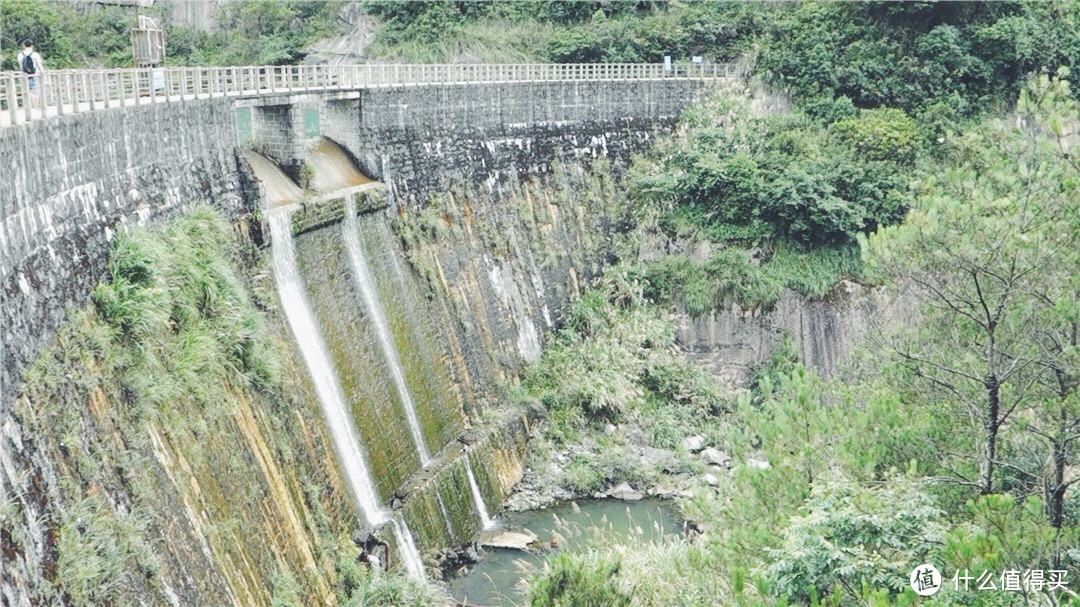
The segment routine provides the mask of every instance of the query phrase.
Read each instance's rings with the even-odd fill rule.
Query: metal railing
[[[674,65],[667,69],[661,64],[364,64],[360,65],[332,65],[142,68],[98,70],[53,70],[32,77],[18,72],[0,73],[0,126],[17,124],[41,118],[115,107],[215,97],[250,97],[311,91],[346,91],[377,87],[508,82],[676,79],[711,79],[737,76],[738,67],[728,64]]]

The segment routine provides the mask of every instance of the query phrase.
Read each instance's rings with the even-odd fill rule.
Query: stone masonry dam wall
[[[402,292],[428,326],[434,348],[402,348],[406,369],[410,351],[446,368],[455,394],[442,407],[460,407],[469,419],[436,431],[446,465],[419,476],[411,459],[390,453],[380,497],[404,496],[403,511],[423,548],[468,538],[477,525],[464,494],[464,455],[469,458],[485,497],[494,507],[520,476],[527,421],[518,417],[482,431],[468,429],[477,414],[539,349],[543,332],[557,323],[560,311],[609,260],[626,198],[613,176],[632,154],[675,125],[678,114],[706,87],[701,81],[614,81],[412,86],[323,95],[308,94],[243,100],[209,99],[96,111],[0,129],[0,151],[10,160],[0,180],[0,290],[3,297],[0,403],[0,482],[26,519],[0,524],[5,544],[18,537],[19,548],[0,576],[0,595],[14,605],[35,604],[56,571],[57,541],[72,513],[71,492],[92,491],[87,500],[111,522],[136,501],[130,482],[99,450],[121,449],[108,412],[124,406],[122,384],[96,378],[93,368],[70,389],[57,389],[70,434],[53,436],[19,382],[29,363],[50,345],[72,310],[87,303],[92,286],[108,274],[108,252],[115,235],[136,226],[156,227],[202,200],[220,208],[245,242],[265,243],[259,188],[242,151],[253,146],[296,177],[302,175],[309,145],[324,136],[340,144],[367,174],[386,183],[388,206],[364,214],[360,223],[371,257],[379,250],[402,264],[380,263],[380,284],[415,284]],[[135,584],[139,604],[270,604],[273,569],[298,579],[305,594],[330,604],[335,550],[325,539],[353,527],[356,521],[306,374],[272,296],[263,302],[272,333],[282,339],[289,392],[272,398],[239,390],[227,416],[209,420],[211,440],[196,462],[190,449],[201,439],[161,425],[148,426],[142,481],[168,523],[145,530],[159,563],[152,580]],[[316,277],[322,250],[340,250],[340,228],[330,216],[296,240],[310,293],[347,289]],[[354,326],[364,320],[353,306],[324,310],[322,323]],[[272,292],[268,274],[256,259],[250,281],[255,292]],[[100,480],[82,474],[92,461],[105,470]],[[452,439],[465,430],[469,454]],[[399,266],[408,277],[393,278]]]
[[[92,285],[104,275],[109,242],[120,230],[174,216],[197,200],[210,202],[238,221],[257,205],[239,152],[242,144],[258,144],[286,168],[302,166],[307,144],[321,133],[335,140],[352,153],[367,174],[388,183],[395,204],[428,196],[453,179],[499,179],[545,171],[554,157],[623,157],[647,142],[654,131],[672,126],[679,113],[705,86],[701,81],[670,81],[551,82],[468,85],[427,85],[365,90],[350,94],[286,96],[245,100],[207,99],[102,110],[49,119],[0,130],[0,153],[7,161],[0,179],[0,293],[3,297],[0,403],[10,403],[16,395],[22,369],[40,348],[50,342],[69,308],[84,302]],[[237,120],[237,105],[250,116],[250,127]]]

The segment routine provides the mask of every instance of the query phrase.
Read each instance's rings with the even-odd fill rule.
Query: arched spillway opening
[[[309,188],[322,193],[327,193],[374,182],[370,178],[363,174],[345,149],[327,137],[321,137],[308,148],[307,162],[312,169],[312,173]]]
[[[277,164],[268,158],[256,152],[250,151],[245,153],[245,158],[248,162],[256,178],[261,184],[264,203],[267,209],[271,209],[299,201],[304,195],[303,190],[281,170]]]
[[[465,537],[473,530],[491,525],[485,498],[471,465],[461,465],[457,439],[465,425],[461,398],[449,374],[447,359],[420,288],[405,264],[383,200],[384,186],[365,177],[340,146],[324,137],[312,146],[306,162],[307,191],[299,187],[272,160],[251,151],[246,157],[260,185],[269,225],[273,272],[281,302],[312,379],[319,388],[318,397],[353,494],[369,525],[385,525],[410,571],[423,571],[409,526],[417,528],[422,545],[430,549],[444,538]],[[385,505],[409,500],[430,486],[442,511],[430,518],[414,507],[393,514]],[[447,511],[446,484],[424,482],[447,470],[465,503],[454,503]],[[482,487],[493,495],[490,479]]]

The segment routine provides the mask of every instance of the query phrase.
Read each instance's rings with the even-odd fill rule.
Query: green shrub
[[[842,279],[861,279],[863,270],[858,248],[853,246],[820,247],[806,251],[798,247],[781,244],[774,248],[761,250],[759,264],[750,261],[750,251],[734,247],[721,248],[704,263],[697,263],[682,255],[669,255],[634,270],[634,275],[642,279],[644,296],[654,303],[678,303],[685,312],[695,317],[717,310],[734,303],[747,310],[769,309],[780,297],[784,289],[788,288],[809,297],[822,298]]]
[[[604,488],[606,481],[606,475],[592,458],[577,457],[567,466],[563,474],[563,484],[570,489],[580,494],[590,495]]]
[[[916,123],[902,110],[893,107],[859,111],[858,116],[841,119],[831,125],[831,129],[839,136],[840,140],[850,145],[864,158],[871,161],[909,162],[914,160],[919,150],[921,134]]]
[[[914,480],[898,479],[882,485],[864,486],[856,481],[838,480],[817,483],[800,516],[794,517],[784,533],[781,545],[767,551],[772,561],[765,573],[775,593],[795,601],[812,602],[812,595],[848,594],[855,602],[865,598],[868,592],[884,589],[898,594],[908,587],[908,574],[916,566],[928,561],[939,549],[945,534],[941,511],[936,508],[932,499]]]
[[[759,67],[775,83],[788,89],[797,103],[826,122],[838,118],[830,112],[836,99],[846,99],[859,108],[896,107],[916,116],[939,112],[947,104],[958,119],[1014,100],[1028,71],[1077,65],[1080,60],[1080,5],[1074,2],[1048,3],[1005,2],[901,3],[872,2],[868,3],[802,3],[775,13],[764,35]],[[933,126],[933,120],[919,120],[926,127]]]
[[[853,243],[857,234],[899,221],[904,212],[908,177],[924,144],[911,119],[898,110],[882,110],[844,119],[829,130],[799,111],[754,118],[743,101],[722,95],[683,117],[688,129],[686,135],[659,147],[651,158],[637,160],[630,175],[639,209],[658,208],[666,215],[660,222],[669,228],[683,224],[699,227],[711,240],[768,241],[790,241],[806,247]]]

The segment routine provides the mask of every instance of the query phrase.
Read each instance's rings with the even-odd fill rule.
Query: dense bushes
[[[700,264],[684,255],[670,255],[633,269],[634,275],[642,280],[644,295],[652,302],[677,304],[689,315],[698,316],[734,303],[746,310],[769,309],[780,297],[784,289],[791,289],[806,296],[818,298],[825,296],[841,278],[859,278],[863,271],[857,247],[819,247],[808,252],[784,243],[772,248],[760,249],[756,258],[751,252],[737,248],[721,248]]]
[[[901,109],[861,111],[826,128],[799,112],[759,117],[752,116],[743,102],[722,96],[688,113],[685,121],[687,133],[638,163],[633,174],[636,191],[642,203],[669,210],[668,224],[677,228],[679,220],[704,228],[713,240],[765,241],[783,239],[808,247],[853,242],[856,234],[898,221],[902,217],[909,170],[925,141],[911,119]]]
[[[16,52],[24,38],[32,38],[48,68],[63,68],[89,66],[119,67],[130,66],[132,61],[130,31],[132,19],[130,9],[108,6],[81,12],[66,4],[25,0],[0,0],[0,32],[3,36],[0,40],[0,70],[18,69],[14,61]]]
[[[665,55],[684,61],[691,55],[708,53],[715,60],[728,60],[744,49],[751,36],[760,26],[761,10],[751,5],[703,2],[669,5],[663,10],[651,10],[639,15],[629,15],[612,18],[600,10],[587,22],[556,31],[549,40],[543,53],[548,61],[574,63],[608,62],[659,63]]]
[[[797,102],[822,118],[839,98],[862,108],[896,107],[920,117],[921,122],[949,121],[1013,101],[1027,72],[1076,65],[1080,60],[1080,4],[1073,2],[923,2],[901,3],[874,2],[866,3],[799,3],[784,11],[777,11],[763,40],[760,67],[775,82],[788,88]]]
[[[693,53],[706,53],[718,59],[729,59],[739,52],[762,26],[761,8],[741,3],[594,2],[569,0],[554,2],[367,2],[365,10],[381,19],[382,25],[370,50],[373,56],[425,62],[440,62],[476,59],[497,62],[514,60],[568,62],[659,62],[665,54],[682,61]]]

